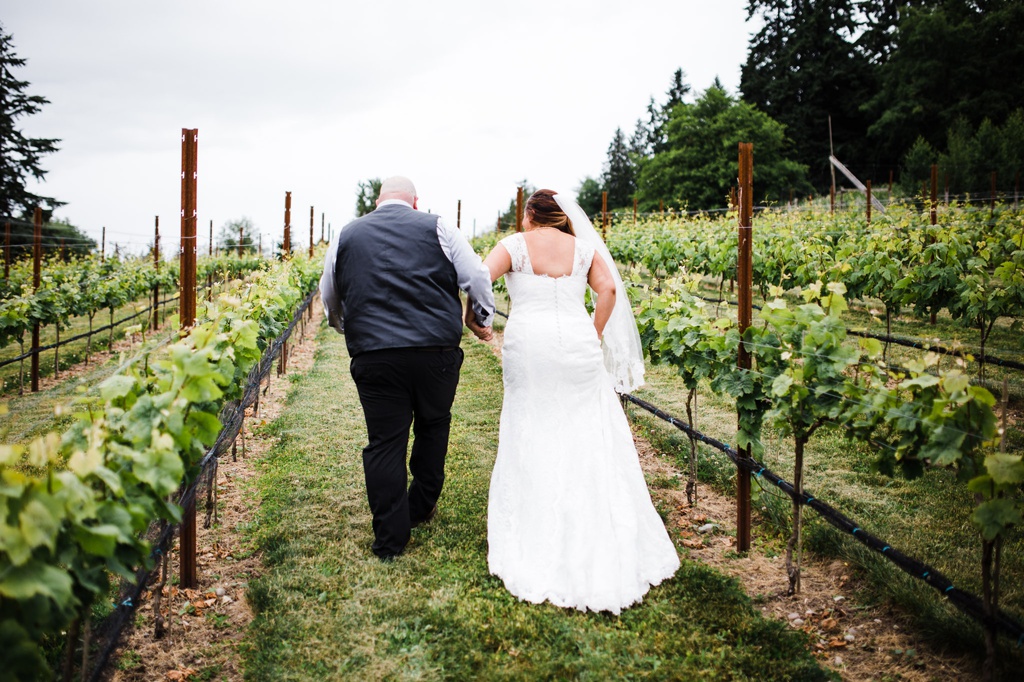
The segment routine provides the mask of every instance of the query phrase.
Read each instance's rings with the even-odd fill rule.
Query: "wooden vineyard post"
[[[36,206],[34,213],[33,264],[33,292],[37,291],[41,283],[41,265],[42,247],[41,243],[42,215],[41,207]],[[31,342],[31,366],[30,370],[31,392],[39,392],[39,360],[40,326],[38,322],[33,322]]]
[[[239,225],[238,253],[238,257],[241,258],[243,257],[244,226]]]
[[[638,199],[634,196],[633,203],[633,223],[635,226],[637,222],[638,212]]]
[[[991,173],[991,183],[990,206],[990,217],[994,216],[994,211],[997,189],[997,174],[994,170]]]
[[[314,208],[312,205],[310,208],[310,217],[309,240],[309,258],[312,259],[313,257],[314,243],[314,220],[315,222]]]
[[[457,223],[456,227],[461,230],[461,198],[457,202]]]
[[[523,193],[524,188],[521,186],[517,188],[516,212],[515,221],[515,232],[522,232],[523,210],[524,210],[523,203]]]
[[[752,260],[753,162],[752,143],[739,143],[739,184],[738,269],[737,275],[738,291],[738,327],[741,339],[752,320]],[[751,536],[751,474],[740,465],[737,472],[737,551],[744,552],[750,550]],[[751,357],[742,342],[739,347],[738,366],[743,370],[750,370],[752,366]],[[751,458],[751,447],[747,445],[739,450],[740,456],[747,459]]]
[[[866,182],[866,222],[870,227],[872,216],[872,183],[869,178]]]
[[[320,243],[324,242],[325,232],[325,214],[326,213],[322,212],[321,217],[321,230]]]
[[[207,280],[206,284],[207,288],[207,292],[206,297],[208,301],[212,301],[213,287],[213,276],[212,267],[207,267]],[[209,222],[209,232],[208,255],[212,260],[214,254],[213,247],[213,222],[212,218]]]
[[[153,288],[153,311],[152,326],[153,330],[157,330],[159,326],[159,269],[160,265],[159,246],[159,216],[155,216],[155,231],[153,255],[154,259],[154,268],[156,276]]]
[[[290,224],[291,202],[291,192],[286,190],[285,203],[284,228],[282,247],[282,259],[286,258],[290,255],[291,245],[290,232],[291,228]]]
[[[105,262],[105,225],[101,229],[101,259],[101,263]]]
[[[197,151],[198,129],[182,129],[181,221],[180,272],[180,326],[183,334],[195,324],[196,306],[196,276],[197,220],[196,200],[197,188]],[[180,544],[179,569],[181,588],[194,588],[197,584],[196,546],[196,505],[194,497],[183,508],[179,540]]]
[[[602,194],[602,238],[606,240],[607,239],[608,217],[607,206],[608,194],[605,190]]]
[[[937,224],[937,201],[938,197],[937,193],[938,185],[938,167],[936,164],[932,164],[931,169],[931,185],[930,208],[930,224],[933,226]]]

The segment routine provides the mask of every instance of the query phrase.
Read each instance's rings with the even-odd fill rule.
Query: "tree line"
[[[738,94],[729,93],[717,80],[703,92],[694,92],[681,68],[674,73],[662,104],[652,97],[629,138],[621,128],[614,132],[600,177],[584,177],[578,189],[578,201],[589,212],[599,212],[602,192],[608,192],[609,208],[632,210],[634,198],[642,212],[665,207],[706,210],[725,206],[737,173],[736,141],[753,141],[757,168],[754,180],[755,201],[777,203],[830,191],[832,173],[829,157],[832,153],[860,178],[886,184],[892,171],[899,192],[914,193],[929,176],[931,164],[940,164],[944,184],[953,194],[988,192],[991,173],[996,171],[1001,189],[1013,188],[1024,163],[1024,4],[1016,0],[748,0],[747,20],[758,20],[761,28],[751,36]]]

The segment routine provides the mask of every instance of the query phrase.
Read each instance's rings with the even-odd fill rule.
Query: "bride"
[[[550,190],[539,190],[527,200],[522,232],[502,239],[485,260],[493,280],[504,275],[513,307],[505,329],[503,349],[504,400],[500,423],[498,453],[491,479],[488,518],[489,568],[517,598],[536,603],[547,601],[562,607],[616,613],[642,599],[650,587],[673,575],[680,564],[677,553],[650,498],[629,427],[614,390],[630,391],[643,382],[643,358],[635,323],[621,280],[606,248],[579,205]],[[597,296],[593,318],[587,313],[583,298],[588,285]],[[472,322],[472,305],[468,305],[467,322]]]

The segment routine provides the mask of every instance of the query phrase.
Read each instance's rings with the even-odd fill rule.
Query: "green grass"
[[[981,595],[980,535],[969,519],[975,500],[950,471],[930,471],[917,480],[884,477],[872,469],[873,451],[869,445],[849,441],[839,427],[821,429],[809,443],[805,458],[805,488],[817,498],[833,506],[869,532],[947,575],[957,587]],[[805,547],[824,557],[836,557],[856,564],[869,587],[859,598],[865,602],[892,602],[913,619],[915,626],[938,647],[984,656],[981,630],[930,587],[898,570],[894,565],[822,521],[813,510],[805,513]],[[755,484],[754,506],[759,518],[754,520],[754,544],[780,552],[789,533],[791,510],[789,497],[766,482],[764,492]],[[1001,585],[1002,607],[1024,622],[1024,542],[1019,534],[1004,545]],[[637,391],[637,395],[685,421],[685,389],[671,367],[648,367],[646,386]],[[733,403],[703,390],[699,392],[695,421],[697,430],[727,442],[736,437],[736,415]],[[675,453],[680,467],[689,453],[689,443],[683,432],[632,406],[628,409],[635,427],[662,451]],[[699,473],[701,481],[733,496],[736,469],[723,454],[701,444]],[[765,447],[762,463],[787,481],[793,479],[793,443],[766,427],[761,440]],[[1012,665],[1024,664],[1024,656],[1004,640],[1005,658]],[[779,572],[779,590],[785,589],[787,578]]]
[[[262,506],[249,532],[264,554],[265,572],[250,583],[249,597],[256,615],[243,647],[248,680],[359,679],[828,679],[809,653],[806,636],[759,616],[736,582],[697,563],[685,561],[675,577],[652,590],[642,603],[617,617],[518,602],[486,568],[487,489],[495,452],[501,396],[500,364],[486,345],[465,341],[467,354],[455,407],[444,492],[436,520],[414,531],[412,545],[396,562],[383,564],[370,553],[371,531],[361,465],[365,431],[341,336],[322,330],[316,365],[295,383],[284,415],[269,427],[281,440],[263,461],[253,494]]]

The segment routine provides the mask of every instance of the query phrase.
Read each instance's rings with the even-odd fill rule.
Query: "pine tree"
[[[25,66],[26,60],[16,56],[11,34],[6,34],[0,24],[0,216],[30,221],[37,206],[44,208],[44,219],[48,221],[54,209],[66,203],[30,192],[27,188],[29,177],[39,181],[43,180],[47,172],[41,168],[41,158],[46,154],[57,151],[59,139],[26,137],[17,127],[19,118],[38,113],[48,100],[40,96],[27,94],[28,82],[14,78],[13,70]]]
[[[830,118],[835,155],[856,171],[870,174],[870,166],[876,159],[875,150],[864,141],[870,120],[861,107],[873,91],[876,71],[869,58],[856,43],[865,19],[856,0],[749,0],[748,18],[760,15],[764,26],[751,38],[747,60],[741,71],[741,89],[744,100],[754,105],[785,126],[787,136],[794,141],[797,161],[809,167],[812,181],[821,191],[830,184]]]
[[[612,141],[609,146],[607,159],[602,176],[604,188],[608,193],[608,206],[619,208],[631,206],[636,187],[635,169],[622,129],[617,127]]]

